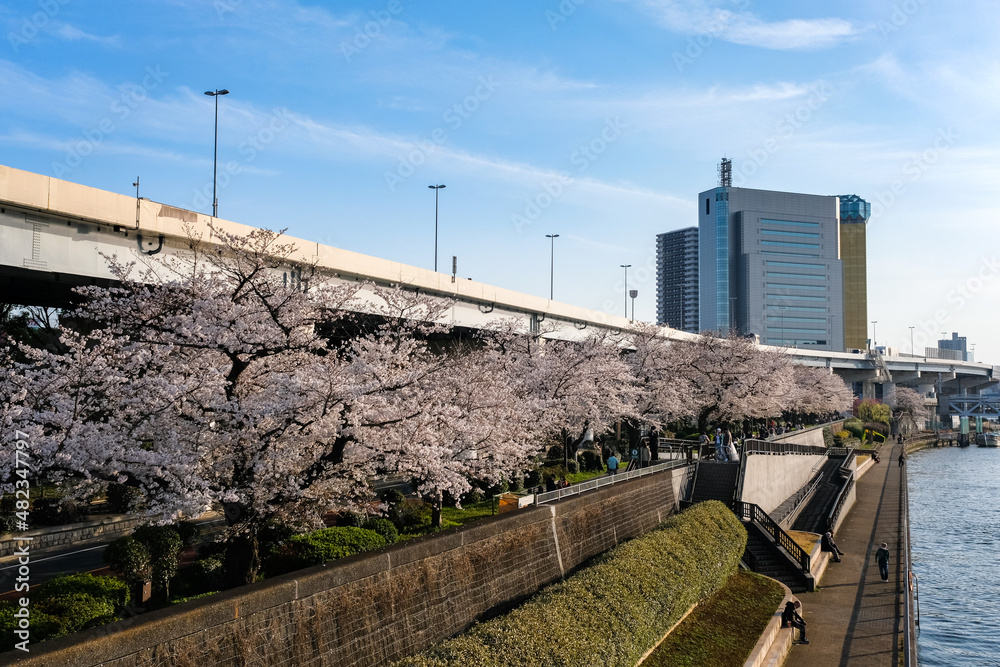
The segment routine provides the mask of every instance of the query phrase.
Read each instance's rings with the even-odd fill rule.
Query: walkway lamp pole
[[[913,339],[913,331],[915,327],[913,326],[909,326],[910,331],[911,345],[911,355],[916,356]]]
[[[873,327],[872,349],[873,348],[877,347],[877,342],[876,329],[877,321],[872,321]]]
[[[559,237],[559,234],[547,234],[546,237],[551,239],[550,258],[550,300],[553,300],[554,278],[554,239]]]
[[[205,91],[205,95],[211,96],[215,98],[215,132],[214,147],[213,170],[213,217],[217,217],[217,155],[218,121],[218,100],[219,96],[227,95],[230,91],[226,89],[217,89],[213,91]]]
[[[627,273],[627,269],[633,265],[628,264],[624,264],[619,266],[624,269],[625,286],[625,290],[624,295],[625,295],[624,306],[624,316],[627,320],[628,316],[628,292]]]
[[[435,190],[435,226],[434,249],[434,271],[436,272],[438,268],[438,203],[439,199],[438,196],[439,190],[447,186],[443,184],[439,184],[437,185],[429,185],[428,188]]]
[[[632,301],[632,310],[631,321],[635,322],[634,321],[634,301],[638,294],[638,290],[634,289],[629,290],[629,295]]]

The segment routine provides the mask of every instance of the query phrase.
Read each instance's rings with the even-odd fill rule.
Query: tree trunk
[[[439,492],[435,500],[432,501],[432,511],[431,524],[433,528],[440,528],[442,524],[442,494]]]
[[[225,580],[224,589],[230,589],[250,584],[255,582],[260,568],[259,547],[256,531],[249,531],[233,536],[227,541],[224,562]]]

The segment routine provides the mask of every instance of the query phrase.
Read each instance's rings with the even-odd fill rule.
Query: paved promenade
[[[857,500],[834,537],[844,553],[842,563],[829,562],[817,592],[800,594],[810,645],[793,645],[784,664],[789,667],[844,666],[896,666],[904,664],[900,650],[903,640],[903,568],[900,557],[901,493],[901,472],[897,461],[902,445],[886,445],[880,463],[874,465],[856,483]],[[888,584],[881,582],[874,552],[885,541],[891,553]]]

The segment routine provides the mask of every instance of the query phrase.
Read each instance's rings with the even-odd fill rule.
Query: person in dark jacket
[[[839,550],[834,540],[831,532],[827,531],[821,538],[821,547],[822,551],[832,552],[834,562],[840,562],[843,552]]]
[[[782,613],[782,627],[793,627],[793,640],[794,638],[794,628],[800,629],[800,644],[810,644],[806,637],[806,623],[797,610],[800,608],[801,603],[788,600]]]
[[[875,559],[878,565],[882,582],[888,582],[888,573],[890,553],[887,547],[887,543],[882,543],[881,547],[875,552]]]

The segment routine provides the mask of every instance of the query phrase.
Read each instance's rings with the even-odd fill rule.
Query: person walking
[[[905,453],[901,452],[898,459],[898,463],[899,467],[903,467],[903,466],[905,462]]]
[[[650,465],[651,455],[651,451],[648,443],[644,441],[640,448],[640,463],[642,468],[648,467]]]
[[[718,461],[724,462],[728,460],[727,455],[727,449],[725,445],[725,440],[721,428],[717,428],[714,442],[715,444],[715,459]]]
[[[797,600],[786,602],[785,607],[782,613],[782,626],[792,628],[793,636],[794,641],[794,628],[800,629],[800,639],[798,643],[803,644],[810,644],[806,637],[806,623],[799,613],[802,604]]]
[[[882,583],[888,583],[888,573],[890,553],[887,547],[887,543],[882,543],[881,547],[875,552],[875,559],[878,565]]]
[[[612,454],[608,457],[607,462],[607,469],[609,475],[616,475],[619,465],[619,460],[612,451]]]

